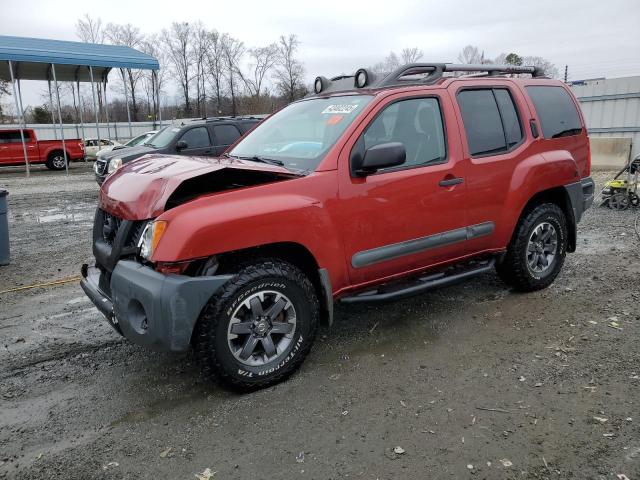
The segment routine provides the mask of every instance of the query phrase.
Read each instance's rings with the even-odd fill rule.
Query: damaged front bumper
[[[224,275],[201,277],[192,277],[180,275],[165,275],[134,261],[121,260],[116,265],[111,275],[109,285],[112,295],[107,295],[101,285],[106,279],[98,268],[83,266],[81,286],[87,295],[116,331],[131,341],[154,350],[180,352],[188,349],[193,330],[202,310],[213,294],[233,276]]]

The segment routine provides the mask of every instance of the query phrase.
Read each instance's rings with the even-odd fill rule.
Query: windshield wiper
[[[282,161],[275,159],[255,155],[253,156],[237,156],[235,157],[244,160],[256,161],[257,162],[270,164],[272,165],[284,167],[286,165]]]

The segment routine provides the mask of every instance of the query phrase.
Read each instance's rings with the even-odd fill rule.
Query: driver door
[[[460,141],[450,101],[446,94],[415,97],[415,93],[394,95],[373,111],[341,152],[339,163],[340,175],[339,193],[341,201],[340,218],[347,263],[352,285],[373,282],[464,256],[467,236],[465,169]],[[349,168],[351,150],[358,141],[364,141],[365,149],[387,142],[400,142],[405,146],[406,158],[404,165],[380,170],[363,177],[353,177]]]
[[[197,126],[199,127],[192,128],[183,133],[178,142],[182,141],[186,143],[186,147],[177,152],[183,155],[200,156],[212,154],[212,144],[209,131],[206,126]]]

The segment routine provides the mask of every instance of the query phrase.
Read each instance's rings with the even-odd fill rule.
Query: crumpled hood
[[[107,178],[101,188],[99,198],[99,207],[121,218],[132,220],[142,220],[156,217],[164,211],[170,198],[178,189],[186,200],[206,194],[262,184],[297,176],[282,167],[231,158],[194,157],[156,154],[146,155],[123,166]]]

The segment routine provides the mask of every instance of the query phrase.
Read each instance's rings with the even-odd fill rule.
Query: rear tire
[[[563,265],[566,254],[568,242],[568,231],[565,214],[558,205],[550,203],[543,203],[525,213],[519,220],[505,256],[496,266],[497,273],[503,281],[517,290],[527,292],[539,290],[547,287],[555,280]]]
[[[287,378],[300,366],[310,350],[316,334],[319,316],[319,303],[313,284],[303,272],[293,265],[277,259],[257,259],[254,263],[242,267],[239,273],[222,287],[203,309],[194,333],[195,352],[204,374],[236,390],[250,391],[270,386]]]
[[[65,170],[65,157],[63,151],[55,151],[50,153],[45,164],[46,167],[52,170]]]

